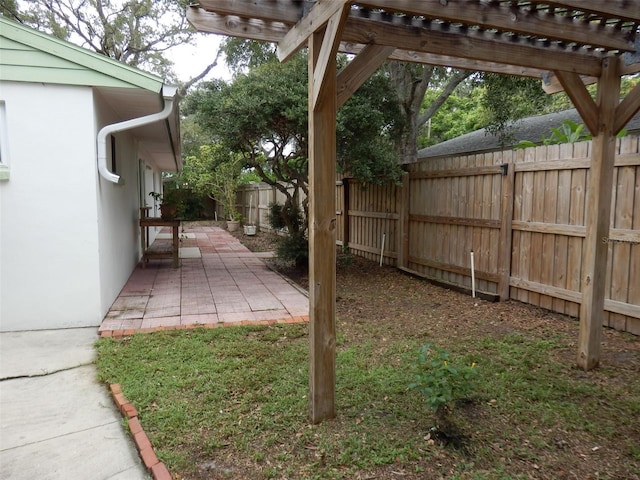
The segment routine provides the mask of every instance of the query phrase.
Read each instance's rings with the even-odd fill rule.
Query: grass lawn
[[[158,455],[177,479],[331,478],[360,479],[640,479],[640,338],[608,330],[604,334],[602,366],[588,374],[575,368],[577,321],[513,302],[496,304],[475,300],[364,260],[353,261],[338,271],[337,418],[314,426],[308,422],[308,326],[300,325],[219,328],[140,334],[121,339],[103,339],[98,342],[98,368],[101,382],[121,384],[126,397],[133,402]],[[470,395],[453,403],[447,414],[435,417],[418,391],[409,387],[419,369],[416,361],[419,348],[427,342],[451,351],[451,364],[477,364],[478,383]]]

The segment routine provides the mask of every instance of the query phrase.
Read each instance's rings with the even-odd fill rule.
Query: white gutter
[[[111,134],[156,122],[168,118],[172,112],[175,100],[175,95],[177,91],[177,87],[164,85],[162,88],[162,94],[165,102],[163,110],[159,112],[145,116],[107,125],[100,130],[97,136],[97,153],[98,167],[100,175],[107,180],[113,183],[122,184],[120,176],[110,172],[107,166],[107,150],[106,139]]]

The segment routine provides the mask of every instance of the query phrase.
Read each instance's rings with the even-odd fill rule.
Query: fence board
[[[557,184],[557,194],[555,224],[569,225],[569,217],[571,197],[571,169],[562,169],[558,171]],[[555,265],[552,285],[559,288],[567,289],[568,247],[569,243],[569,239],[567,235],[556,235],[554,250]],[[568,307],[567,301],[561,298],[554,297],[551,309],[561,313],[568,313],[567,309]],[[560,152],[561,162],[573,155],[573,145],[570,144],[560,145]]]
[[[522,171],[522,190],[519,192],[522,198],[521,217],[514,218],[514,222],[520,221],[529,222],[533,221],[533,207],[534,177],[536,172],[532,171]],[[524,280],[531,280],[530,264],[532,239],[532,232],[521,232],[520,239],[519,273],[518,277]],[[525,289],[519,289],[516,294],[516,299],[525,302],[530,302],[530,297],[529,290]],[[534,157],[535,149],[526,149],[523,160],[525,163],[535,161]]]
[[[633,305],[640,306],[640,241],[631,244],[630,259],[630,270],[628,294],[628,302]],[[636,166],[634,188],[633,187],[634,207],[633,224],[632,229],[635,231],[640,231],[640,168]],[[640,336],[640,318],[629,318],[627,325],[627,331]],[[636,136],[628,139],[631,144],[628,150],[635,151],[640,151],[639,144],[639,140]]]

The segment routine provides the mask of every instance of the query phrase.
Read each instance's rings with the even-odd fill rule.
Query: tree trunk
[[[421,127],[432,117],[460,83],[474,72],[467,71],[447,70],[444,75],[445,79],[441,94],[422,114],[421,109],[425,94],[436,74],[436,67],[402,62],[388,62],[391,81],[397,93],[401,107],[404,120],[404,128],[398,146],[398,153],[399,163],[412,163],[417,161],[418,139]]]

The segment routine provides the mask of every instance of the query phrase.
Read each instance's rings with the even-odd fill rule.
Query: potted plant
[[[160,206],[161,218],[168,220],[174,219],[178,216],[180,205],[180,198],[177,189],[166,189],[164,194],[152,191],[149,194],[155,201],[160,202]]]
[[[230,216],[231,219],[227,221],[227,227],[229,232],[236,232],[239,227],[239,225],[242,220],[242,215],[238,212],[237,211]]]

